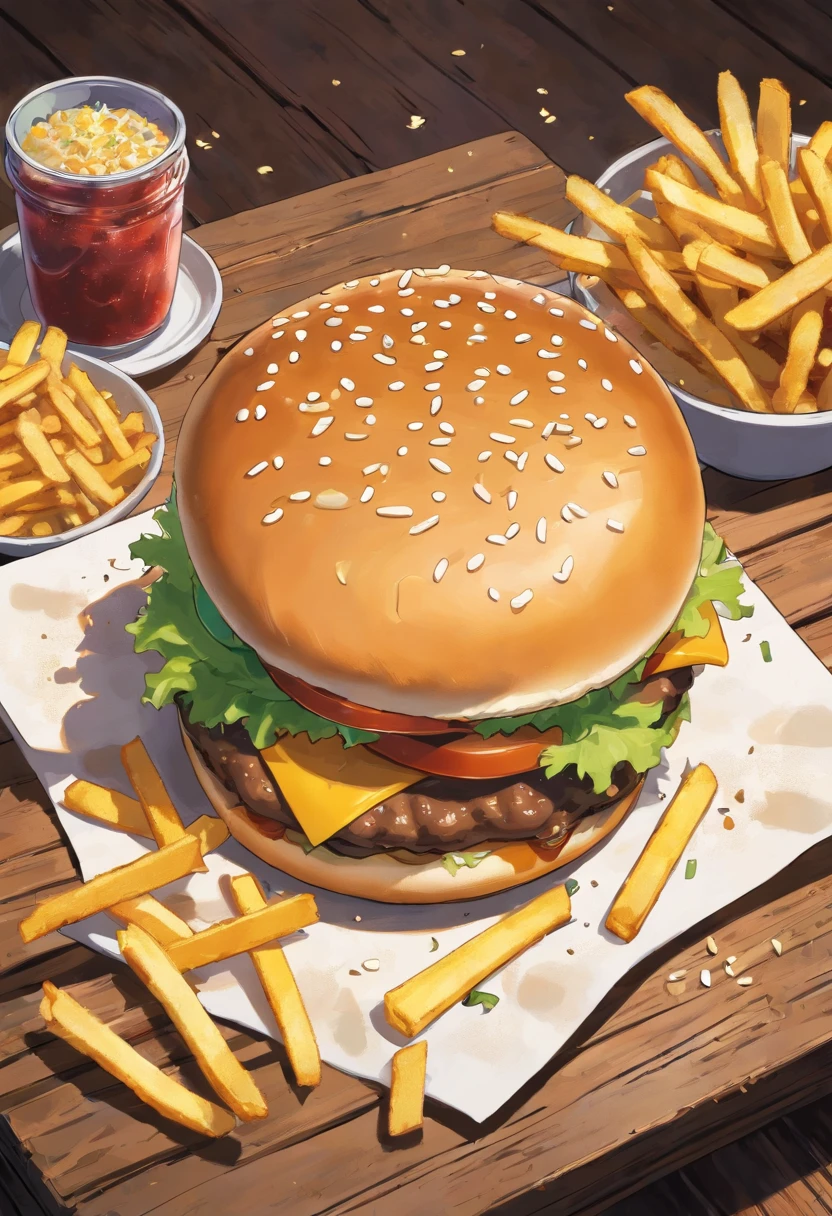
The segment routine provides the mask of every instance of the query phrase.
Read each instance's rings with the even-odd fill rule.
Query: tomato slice
[[[340,725],[368,731],[388,732],[394,734],[446,734],[450,731],[465,733],[473,731],[470,725],[383,711],[359,705],[337,695],[311,685],[278,669],[267,667],[268,672],[276,684],[301,706]]]
[[[519,729],[511,736],[496,735],[486,739],[474,732],[441,742],[401,735],[386,736],[366,745],[368,749],[393,761],[429,774],[454,778],[487,779],[516,775],[533,769],[538,765],[540,754],[545,748],[562,743],[562,732],[558,726],[542,733],[529,725]]]

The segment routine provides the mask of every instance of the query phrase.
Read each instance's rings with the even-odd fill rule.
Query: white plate
[[[131,376],[141,376],[170,365],[188,354],[209,334],[222,304],[222,284],[218,268],[205,250],[183,233],[180,266],[172,307],[164,324],[150,336],[138,342],[115,348],[102,348],[69,343],[68,349],[103,361]],[[37,319],[27,285],[20,240],[17,224],[0,231],[0,341],[8,343],[24,320]]]

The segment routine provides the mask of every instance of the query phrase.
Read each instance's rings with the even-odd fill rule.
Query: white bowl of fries
[[[567,179],[567,198],[583,213],[566,234],[525,217],[497,214],[493,224],[500,233],[545,248],[569,275],[574,298],[627,336],[666,380],[689,425],[701,461],[729,474],[756,480],[792,479],[832,466],[832,335],[825,321],[832,282],[832,122],[824,123],[812,137],[792,134],[790,96],[779,81],[762,81],[755,128],[745,94],[731,72],[722,72],[717,90],[722,131],[702,132],[665,94],[649,85],[633,90],[625,99],[663,136],[617,160],[594,185],[576,176]]]
[[[93,532],[129,515],[140,504],[160,473],[164,450],[162,422],[155,404],[139,386],[117,368],[80,353],[66,354],[66,334],[54,328],[47,329],[38,348],[41,326],[36,322],[25,322],[9,345],[0,342],[0,554],[15,557],[30,555]]]

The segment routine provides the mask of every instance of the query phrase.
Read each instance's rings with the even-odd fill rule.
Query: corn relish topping
[[[48,120],[35,122],[22,143],[22,149],[41,165],[54,170],[90,176],[110,175],[135,169],[158,157],[170,141],[158,126],[130,109],[121,108],[112,110],[100,103],[55,111]]]

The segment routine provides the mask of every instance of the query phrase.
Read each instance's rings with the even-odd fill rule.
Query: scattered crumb
[[[709,954],[714,955],[718,954],[718,948],[714,938],[711,936],[709,936],[706,941],[706,947]]]
[[[704,987],[709,988],[711,987],[711,972],[707,969],[702,969],[700,972],[700,982]]]
[[[681,969],[671,973],[668,977],[668,982],[673,982],[677,981],[686,977],[687,973],[687,969]]]
[[[751,638],[752,636],[749,632],[742,640],[744,642],[748,642]]]
[[[806,99],[800,99],[798,103],[801,107],[802,106],[806,104]]]
[[[452,56],[458,57],[465,56],[466,52],[464,49],[456,49],[451,52]]]
[[[556,115],[550,115],[543,121],[547,124],[553,123],[556,119]]]
[[[749,747],[748,752],[749,755],[753,754],[755,749],[753,745]]]
[[[407,125],[407,129],[417,129],[424,125],[426,121],[424,117],[417,115],[411,115],[409,123]]]
[[[571,956],[575,953],[573,948],[567,948],[567,954]]]
[[[733,830],[736,824],[730,814],[726,814],[723,820],[723,826],[725,830]]]
[[[363,920],[362,919],[361,915],[357,915],[354,917],[354,921],[359,923]]]
[[[590,885],[591,887],[596,888],[597,888],[599,884],[596,880],[591,880]]]
[[[666,800],[667,795],[663,792],[660,792],[658,796],[660,802]]]
[[[752,976],[741,976],[737,981],[738,986],[746,987],[750,986],[753,982]]]
[[[349,971],[349,975],[354,976],[360,976],[361,972],[358,970],[354,969],[350,969]]]
[[[45,634],[41,634],[41,639],[45,640],[47,639],[47,635]]]
[[[363,969],[369,972],[377,972],[380,968],[380,963],[378,959],[367,959],[362,962]]]
[[[589,135],[588,138],[591,141],[595,139],[594,135]]]
[[[590,922],[584,922],[584,927],[590,927]]]
[[[537,88],[537,93],[543,95],[548,95],[548,89],[542,87],[538,87],[540,88]]]
[[[274,172],[273,167],[269,165],[262,165],[257,168],[257,173],[260,175],[265,175],[270,174]]]
[[[739,789],[736,793],[734,797],[737,802],[741,804],[744,803],[745,797],[744,789]]]
[[[446,170],[450,173],[454,173],[454,169],[452,167],[448,167],[448,170]]]
[[[332,81],[332,85],[336,87],[341,85],[341,81],[338,79],[334,79],[333,77]]]
[[[775,953],[779,957],[782,953],[782,945],[779,939],[773,938],[771,942],[772,947]]]
[[[220,133],[215,130],[211,130],[211,134],[215,139],[220,139]]]

